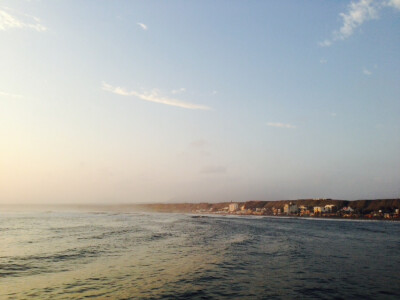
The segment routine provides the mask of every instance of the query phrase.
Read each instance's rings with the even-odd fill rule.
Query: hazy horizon
[[[199,204],[206,203],[210,204],[231,203],[262,202],[271,202],[290,201],[297,202],[295,201],[311,200],[344,201],[356,202],[357,201],[372,201],[391,200],[395,200],[400,199],[399,197],[395,198],[354,199],[350,199],[314,198],[308,198],[286,199],[267,200],[261,199],[252,199],[232,201],[233,200],[219,201],[180,201],[172,202],[174,201],[152,202],[147,201],[141,202],[83,202],[41,202],[24,202],[0,203],[0,207],[19,207],[29,209],[27,208],[43,207],[41,208],[50,207],[48,208],[55,207],[86,207],[90,208],[101,207],[128,207],[137,205],[170,204]]]
[[[237,1],[47,1],[2,0],[0,8],[0,204],[103,204],[246,201],[251,200],[291,200],[309,198],[326,198],[350,200],[400,198],[400,1],[394,0],[241,2]]]

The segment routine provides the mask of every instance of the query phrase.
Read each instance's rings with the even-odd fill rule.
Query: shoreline
[[[219,217],[242,218],[246,218],[248,219],[255,218],[259,219],[264,218],[287,219],[311,220],[334,221],[362,222],[399,222],[400,218],[395,219],[373,218],[354,218],[332,217],[323,217],[319,216],[319,217],[306,216],[276,215],[278,216],[272,215],[261,215],[229,214],[210,214],[204,213],[206,214],[196,213],[182,213],[192,217],[196,217],[200,218],[207,217]],[[179,212],[155,212],[158,213],[165,213],[163,214],[175,213],[179,214]]]
[[[234,216],[261,217],[266,216],[270,217],[291,218],[343,220],[386,221],[400,221],[400,198],[394,199],[358,200],[352,201],[348,200],[320,199],[309,199],[266,201],[225,202],[215,203],[153,203],[107,204],[27,204],[23,205],[19,204],[4,204],[0,203],[0,212],[29,212],[75,211],[86,212],[107,212],[122,213],[145,212],[170,213],[180,213],[197,215]]]

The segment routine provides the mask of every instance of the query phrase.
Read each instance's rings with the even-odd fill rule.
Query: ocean
[[[208,216],[200,218],[184,214],[89,212],[52,212],[0,212],[0,299],[79,299],[84,298],[107,299],[342,299],[356,298],[365,299],[400,299],[400,222],[304,219],[292,218]]]

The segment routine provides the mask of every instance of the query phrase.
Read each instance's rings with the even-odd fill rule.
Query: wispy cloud
[[[318,43],[321,47],[329,47],[335,42],[339,40],[344,40],[351,36],[355,31],[359,27],[364,23],[375,19],[379,19],[379,11],[387,7],[391,7],[395,9],[400,10],[400,0],[360,0],[356,2],[352,1],[348,6],[347,11],[339,14],[342,20],[342,25],[339,30],[334,31],[331,38],[322,41]]]
[[[325,59],[320,59],[319,63],[320,62],[322,64],[326,64],[327,62],[327,60]]]
[[[46,31],[47,29],[43,24],[42,26],[40,19],[36,17],[21,13],[16,13],[14,10],[12,15],[9,9],[0,8],[0,31],[3,31],[11,29],[31,29],[40,32]]]
[[[334,112],[333,111],[330,115],[332,116],[330,117],[336,117],[338,115]]]
[[[2,96],[14,98],[22,98],[23,96],[21,95],[10,93],[0,91],[0,96]]]
[[[359,27],[364,23],[371,20],[379,18],[379,10],[383,7],[385,3],[384,1],[364,0],[360,0],[357,2],[351,2],[348,6],[347,12],[339,14],[342,20],[342,25],[339,30],[333,32],[332,37],[323,41],[318,44],[324,47],[331,46],[335,41],[347,39],[349,37],[354,33],[355,29]]]
[[[357,27],[361,26],[364,22],[378,18],[378,12],[380,8],[378,4],[372,0],[361,0],[355,4],[354,2],[350,3],[348,12],[339,14],[343,20],[343,24],[338,33],[338,39],[344,39],[352,35]]]
[[[364,74],[368,76],[372,75],[372,72],[365,68],[364,67],[363,72]]]
[[[210,110],[211,108],[207,106],[190,103],[179,100],[172,98],[161,96],[157,90],[153,90],[149,92],[126,91],[126,90],[120,87],[113,87],[113,86],[103,82],[102,89],[108,92],[123,96],[133,96],[142,100],[157,103],[189,109],[196,110]]]
[[[147,30],[148,29],[147,25],[146,25],[142,23],[137,23],[137,25],[139,25],[143,30]]]
[[[170,92],[173,94],[178,94],[183,93],[187,90],[184,88],[178,88],[180,89],[175,89]]]
[[[387,5],[397,9],[400,10],[400,0],[389,0],[387,3]]]
[[[297,127],[288,123],[272,122],[268,122],[267,125],[271,127],[283,128],[290,129],[294,129]]]
[[[325,41],[319,42],[318,41],[318,45],[322,47],[328,47],[332,45],[332,41],[328,39],[323,40]]]

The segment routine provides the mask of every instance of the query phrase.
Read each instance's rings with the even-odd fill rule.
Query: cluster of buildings
[[[365,214],[358,212],[350,206],[346,206],[339,209],[336,205],[332,204],[328,204],[324,206],[318,206],[308,207],[303,205],[299,206],[290,202],[289,204],[285,204],[283,211],[284,215],[312,216],[335,217],[350,217],[355,218],[359,217],[366,218],[375,218],[396,219],[400,219],[400,211],[398,208],[391,211],[386,211],[380,210]],[[279,215],[279,211],[274,211],[273,214],[275,215]]]
[[[284,205],[283,209],[274,207],[270,208],[251,208],[246,206],[246,204],[230,203],[228,205],[218,209],[211,208],[207,210],[203,209],[201,210],[191,211],[194,213],[208,213],[223,214],[246,215],[264,215],[287,216],[323,217],[366,218],[400,219],[400,213],[398,208],[390,212],[381,210],[367,214],[362,214],[349,206],[339,208],[333,204],[329,204],[322,206],[309,206],[301,205],[299,206],[295,203],[291,202]]]
[[[400,209],[395,209],[392,213],[388,212],[384,212],[383,210],[379,210],[375,212],[371,212],[370,214],[366,214],[365,217],[368,218],[382,218],[382,217],[386,219],[400,219]]]
[[[309,216],[325,214],[334,214],[338,212],[338,210],[337,206],[332,204],[328,204],[324,206],[317,206],[309,207],[304,205],[298,206],[297,205],[290,202],[289,204],[285,204],[284,207],[283,213],[287,215],[292,215]],[[349,213],[353,212],[353,209],[349,207],[345,207],[341,210]]]

